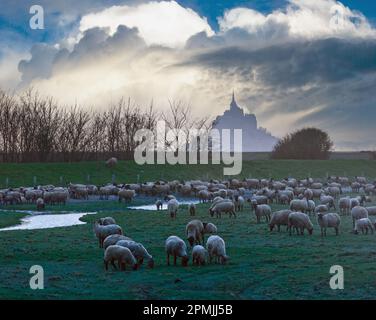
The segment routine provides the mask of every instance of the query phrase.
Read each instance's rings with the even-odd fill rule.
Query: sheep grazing
[[[143,264],[144,259],[147,259],[149,268],[153,268],[154,266],[154,261],[153,257],[152,257],[141,243],[138,243],[132,240],[120,240],[115,244],[117,245],[125,247],[129,249],[132,253],[136,259],[139,266]]]
[[[329,228],[334,228],[336,233],[337,236],[339,232],[339,226],[341,222],[340,216],[336,213],[328,213],[324,214],[322,213],[318,213],[317,216],[317,221],[321,229],[321,236],[326,236],[326,229]]]
[[[223,201],[217,203],[209,209],[209,212],[212,217],[213,217],[215,213],[217,218],[221,218],[222,213],[228,213],[230,217],[230,219],[233,215],[236,219],[235,208],[235,206],[231,200],[225,201],[227,200],[223,200]]]
[[[255,212],[257,223],[260,223],[262,217],[265,217],[266,222],[269,222],[271,218],[272,211],[270,206],[265,204],[263,204],[259,205],[254,202],[252,204]]]
[[[133,190],[123,189],[118,192],[119,202],[121,203],[123,199],[124,201],[125,202],[131,202],[135,196],[136,194],[137,193]]]
[[[216,234],[217,232],[217,227],[212,223],[203,223],[204,227],[204,233],[207,234]]]
[[[42,198],[38,198],[36,201],[37,211],[41,211],[45,209],[45,203],[43,199]]]
[[[133,269],[133,270],[137,270],[138,267],[136,259],[128,248],[116,245],[111,245],[105,250],[104,257],[104,264],[106,272],[108,269],[108,264],[111,263],[115,270],[117,266],[113,263],[117,260],[118,264],[119,269],[123,271],[126,270],[126,265],[130,265]]]
[[[118,161],[117,158],[113,157],[109,159],[106,162],[106,166],[109,168],[113,168],[117,165]]]
[[[199,220],[191,220],[186,226],[186,233],[188,241],[192,247],[196,244],[203,244],[204,240],[204,227],[203,223]]]
[[[209,260],[211,264],[212,262],[213,257],[214,258],[216,263],[218,263],[225,264],[229,259],[229,258],[226,254],[225,242],[222,238],[216,235],[213,235],[208,238],[206,245],[207,250],[209,255]]]
[[[113,234],[106,237],[103,242],[103,248],[105,249],[111,245],[114,245],[121,240],[127,240],[131,241],[132,239],[126,236],[119,234]]]
[[[300,200],[299,199],[295,199],[290,202],[290,210],[293,211],[304,212],[304,213],[308,211],[309,207],[308,199],[304,198]]]
[[[332,208],[336,209],[335,202],[334,198],[332,196],[326,195],[321,195],[320,199],[320,203],[328,206],[329,209]]]
[[[157,200],[155,204],[157,208],[157,211],[162,210],[163,206],[163,202],[161,200]]]
[[[192,250],[192,255],[193,265],[199,265],[197,266],[204,265],[205,265],[207,256],[207,251],[203,246],[199,245],[195,245]]]
[[[206,190],[200,190],[198,194],[199,201],[203,203],[205,203],[209,201],[211,197],[211,194]]]
[[[165,245],[165,249],[167,256],[167,264],[169,267],[170,263],[170,256],[171,254],[174,258],[174,265],[176,265],[177,256],[182,258],[182,265],[187,267],[189,259],[187,252],[187,248],[185,242],[180,238],[176,236],[171,236],[166,240]]]
[[[273,230],[276,225],[277,227],[278,232],[280,232],[280,226],[283,225],[288,226],[288,218],[289,214],[293,211],[289,210],[279,210],[281,211],[277,211],[272,214],[271,219],[269,225],[270,231],[274,231]]]
[[[358,220],[364,218],[368,218],[368,212],[366,208],[359,206],[355,206],[357,207],[352,208],[351,212],[351,216],[353,221],[353,227],[355,227],[355,223],[357,219]]]
[[[121,235],[123,234],[122,229],[121,227],[115,224],[107,225],[100,225],[97,221],[94,225],[94,231],[99,242],[99,247],[102,248],[103,248],[103,243],[106,237],[110,236],[108,235],[117,234]]]
[[[176,199],[172,199],[168,201],[167,206],[168,213],[169,213],[171,218],[173,219],[176,218],[178,209],[179,208],[179,204],[177,200]]]
[[[373,235],[374,231],[374,227],[372,223],[369,218],[363,218],[356,220],[356,221],[354,229],[354,233],[357,234],[360,232],[368,234],[368,230],[370,230]]]
[[[288,219],[288,228],[290,236],[291,236],[292,232],[292,228],[293,226],[299,235],[299,230],[301,235],[304,235],[304,231],[306,228],[311,236],[313,232],[313,226],[311,221],[310,220],[308,215],[304,213],[300,212],[293,212],[289,214]]]
[[[106,218],[102,218],[98,219],[98,223],[101,225],[109,225],[116,224],[116,222],[114,218],[110,217],[104,217]]]
[[[193,204],[188,205],[190,206],[188,207],[190,216],[195,216],[196,214],[196,205],[192,203]]]

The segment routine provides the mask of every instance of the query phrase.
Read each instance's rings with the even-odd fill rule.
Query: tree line
[[[180,102],[170,102],[168,112],[157,112],[152,105],[142,108],[128,100],[121,99],[115,104],[100,110],[90,110],[76,106],[61,107],[53,98],[41,96],[32,89],[19,95],[11,94],[0,90],[0,162],[38,162],[57,161],[64,162],[88,160],[103,160],[113,156],[122,159],[133,159],[133,153],[137,145],[133,138],[137,130],[142,129],[154,130],[159,119],[165,120],[168,127],[186,130],[195,125],[201,127],[206,126],[209,130],[210,122],[208,118],[196,120],[191,116],[189,106],[184,105]]]

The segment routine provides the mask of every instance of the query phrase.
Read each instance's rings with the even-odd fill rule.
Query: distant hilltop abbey
[[[217,116],[213,123],[213,128],[221,131],[223,129],[230,129],[232,134],[234,129],[242,129],[242,152],[260,152],[271,151],[278,140],[278,139],[270,134],[265,128],[257,127],[257,120],[255,114],[248,114],[244,113],[243,109],[239,107],[235,99],[235,95],[233,92],[230,109],[225,111],[223,115]],[[231,151],[233,151],[233,143],[231,143]],[[231,138],[233,140],[233,133]]]

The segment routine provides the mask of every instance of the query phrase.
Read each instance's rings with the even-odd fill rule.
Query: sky
[[[31,30],[29,23],[31,16],[28,9],[37,2],[26,0],[2,0],[0,8],[0,89],[19,94],[31,86],[43,95],[53,96],[63,107],[78,103],[83,108],[106,108],[122,97],[130,98],[141,107],[149,107],[151,100],[158,110],[166,110],[170,101],[180,101],[190,106],[194,115],[214,117],[227,109],[234,89],[239,105],[247,111],[256,114],[259,124],[278,137],[303,127],[314,126],[327,131],[334,141],[336,150],[376,150],[376,113],[374,89],[376,82],[376,1],[334,0],[225,0],[187,0],[165,1],[123,0],[93,0],[37,1],[44,8],[44,30]]]

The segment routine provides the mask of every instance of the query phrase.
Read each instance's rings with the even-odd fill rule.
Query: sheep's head
[[[212,218],[214,215],[214,210],[211,208],[209,208],[209,213]]]
[[[150,268],[154,268],[154,260],[152,257],[148,262],[148,267]]]
[[[230,259],[230,257],[226,255],[222,256],[220,258],[220,263],[222,264],[226,264]]]
[[[270,231],[273,231],[274,227],[274,224],[269,224]]]
[[[189,236],[188,239],[188,241],[191,247],[195,246],[194,245],[194,236]]]
[[[136,262],[133,266],[133,270],[138,270],[139,266],[138,262],[137,264]]]
[[[188,265],[189,258],[186,254],[186,256],[183,256],[182,259],[182,266],[185,267]]]
[[[308,229],[309,236],[310,235],[314,234],[313,233],[313,228],[312,228]]]

